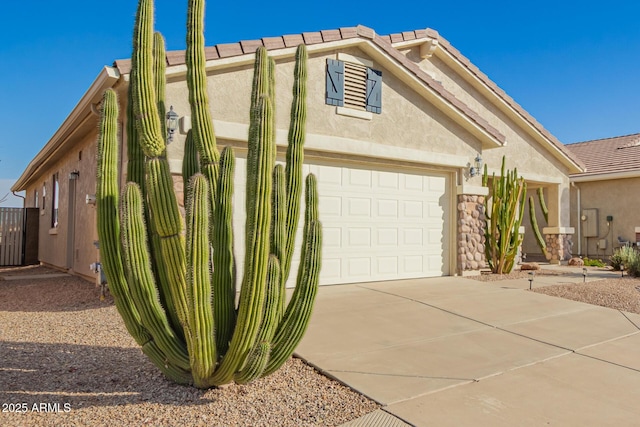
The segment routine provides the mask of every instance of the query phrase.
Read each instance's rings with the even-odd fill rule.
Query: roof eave
[[[607,172],[599,173],[591,173],[575,174],[570,176],[570,181],[576,183],[587,182],[600,181],[621,179],[634,178],[640,178],[640,170],[630,170],[626,171]]]
[[[55,153],[61,149],[77,127],[81,123],[85,120],[88,114],[91,114],[91,106],[98,103],[101,99],[105,90],[114,86],[121,76],[117,68],[105,66],[65,120],[50,139],[32,160],[11,188],[11,191],[24,191],[31,181],[38,176],[39,172],[47,165],[47,160]]]

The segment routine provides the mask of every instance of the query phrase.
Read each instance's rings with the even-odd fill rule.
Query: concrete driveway
[[[628,313],[525,291],[529,284],[525,279],[487,283],[455,277],[324,287],[320,289],[311,325],[297,351],[298,355],[324,372],[384,405],[383,410],[352,425],[476,426],[601,425],[639,425],[640,414],[640,315]],[[582,281],[582,274],[572,276],[545,276],[546,285],[552,282]]]

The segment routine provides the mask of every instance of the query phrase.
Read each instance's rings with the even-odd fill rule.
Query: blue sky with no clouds
[[[205,37],[208,45],[362,24],[372,28],[380,35],[430,27],[437,30],[559,139],[566,143],[640,132],[640,24],[640,3],[633,1],[586,2],[582,1],[517,1],[384,2],[216,1],[208,0]],[[0,27],[0,122],[0,179],[16,179],[54,133],[104,66],[130,56],[132,27],[137,2],[133,0],[113,0],[106,2],[34,0],[2,3],[3,23]],[[186,0],[157,0],[156,5],[156,28],[163,33],[171,50],[184,49]]]

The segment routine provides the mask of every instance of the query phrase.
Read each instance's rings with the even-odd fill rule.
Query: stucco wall
[[[638,204],[635,198],[640,191],[640,178],[622,179],[576,183],[577,188],[571,188],[571,221],[576,227],[576,233],[574,237],[574,250],[577,254],[578,248],[577,227],[581,226],[581,254],[590,257],[608,257],[618,245],[617,240],[618,236],[635,243],[635,227],[640,227],[640,217],[638,213]],[[584,238],[583,223],[580,219],[582,209],[598,208],[598,237]],[[607,240],[607,248],[603,251],[596,246],[599,239]],[[612,216],[613,220],[608,227],[606,217]],[[578,187],[580,191],[580,212],[578,205]]]
[[[26,202],[29,207],[35,206],[34,195],[37,190],[39,198],[38,205],[40,209],[39,240],[39,260],[44,263],[64,269],[68,267],[73,271],[86,277],[94,276],[89,268],[90,264],[98,260],[98,254],[93,242],[98,239],[95,223],[95,205],[86,205],[85,200],[87,194],[95,195],[96,155],[96,145],[97,131],[85,136],[73,149],[67,151],[64,156],[50,167],[40,172],[39,179],[27,189]],[[54,173],[58,173],[59,179],[58,227],[52,228],[51,223],[52,213],[53,177]],[[79,171],[79,177],[75,181],[75,215],[70,219],[68,208],[69,204],[69,174],[74,171]],[[75,241],[74,248],[70,251],[71,259],[67,258],[68,239],[71,224],[75,227],[72,235]],[[45,204],[43,209],[42,192],[43,184],[46,188]]]

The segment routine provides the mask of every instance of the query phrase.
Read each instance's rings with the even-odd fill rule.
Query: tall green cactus
[[[485,232],[486,241],[485,246],[485,253],[490,267],[493,272],[498,274],[509,273],[513,268],[517,254],[523,238],[519,231],[523,216],[526,190],[526,183],[522,177],[518,177],[517,168],[512,171],[505,169],[505,160],[503,156],[500,176],[496,177],[494,172],[492,177],[490,198],[485,200],[485,210],[488,223]],[[487,186],[489,179],[486,164],[483,176],[483,185]]]
[[[189,0],[187,47],[187,79],[194,127],[187,137],[182,173],[186,186],[186,218],[181,217],[165,153],[167,136],[162,124],[164,101],[164,56],[161,37],[153,34],[153,0],[140,0],[136,17],[127,116],[129,167],[121,201],[118,196],[117,141],[118,104],[114,90],[105,92],[99,142],[97,209],[102,263],[118,309],[127,328],[154,364],[168,377],[177,382],[206,388],[231,382],[246,383],[275,371],[290,357],[308,325],[317,290],[321,259],[322,231],[318,216],[317,184],[313,174],[306,177],[305,214],[301,257],[294,293],[286,305],[284,287],[289,274],[300,207],[304,134],[306,115],[306,51],[303,45],[297,49],[286,167],[276,166],[275,123],[275,64],[263,47],[257,50],[248,140],[246,249],[239,301],[236,305],[236,264],[233,253],[232,212],[234,153],[229,147],[218,153],[208,105],[203,32],[204,0]]]

